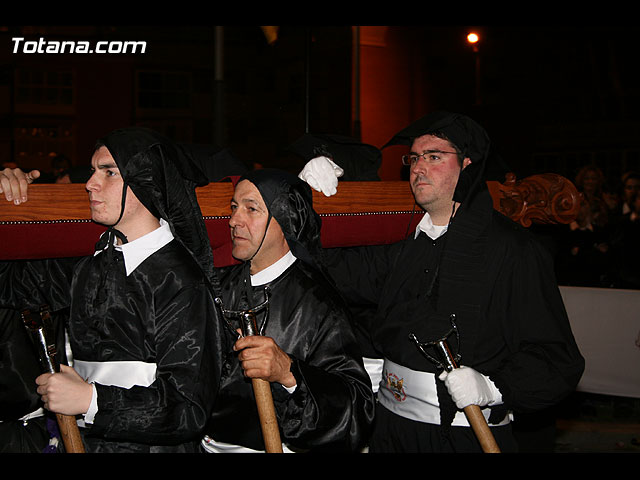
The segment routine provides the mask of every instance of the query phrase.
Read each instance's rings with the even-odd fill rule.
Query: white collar
[[[290,266],[297,260],[290,250],[284,256],[270,266],[251,276],[251,286],[258,286],[266,284],[276,279]]]
[[[127,276],[137,268],[141,263],[158,250],[173,240],[174,237],[172,233],[169,225],[164,219],[160,219],[160,226],[156,229],[130,242],[120,245],[115,245],[115,249],[122,252]],[[94,255],[101,253],[101,251],[97,251]]]
[[[426,211],[423,217],[417,226],[414,237],[415,239],[419,234],[421,230],[423,232],[433,240],[435,240],[444,234],[448,230],[448,225],[438,226],[440,225],[434,225],[430,216]]]

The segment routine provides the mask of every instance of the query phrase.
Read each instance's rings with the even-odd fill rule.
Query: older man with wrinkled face
[[[253,393],[246,378],[259,378],[270,382],[283,444],[283,451],[355,451],[366,443],[366,434],[373,417],[373,395],[352,328],[349,312],[321,272],[319,257],[320,219],[313,210],[311,192],[306,184],[294,176],[281,171],[265,169],[245,174],[237,184],[231,203],[230,226],[234,257],[244,262],[231,269],[222,280],[222,301],[225,311],[243,311],[267,303],[267,307],[256,313],[256,321],[264,334],[231,339],[233,360],[226,375],[202,444],[202,450],[213,453],[249,452],[264,451],[264,446]],[[227,318],[233,329],[238,327],[233,318]]]
[[[231,218],[229,222],[233,247],[232,254],[235,258],[244,261],[251,261],[251,273],[256,273],[269,266],[286,254],[289,248],[281,228],[275,218],[270,218],[268,210],[260,193],[253,183],[245,179],[236,186],[234,195],[231,201]]]

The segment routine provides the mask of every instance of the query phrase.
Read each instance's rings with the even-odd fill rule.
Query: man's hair
[[[429,132],[419,136],[429,135],[434,136],[443,140],[447,141],[453,147],[457,154],[458,163],[461,168],[465,157],[465,155],[457,145],[443,132],[439,130],[435,131]],[[420,137],[415,137],[418,138]]]

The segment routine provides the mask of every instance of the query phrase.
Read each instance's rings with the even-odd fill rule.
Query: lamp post
[[[475,101],[476,105],[481,105],[481,76],[479,45],[480,38],[478,34],[474,32],[470,32],[467,36],[467,41],[472,47],[474,53],[475,59]]]

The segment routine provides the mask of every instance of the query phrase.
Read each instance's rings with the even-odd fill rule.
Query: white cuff
[[[86,413],[83,414],[85,423],[88,424],[93,424],[94,418],[98,411],[97,396],[97,391],[96,387],[94,383],[91,383],[93,389],[92,398],[90,405]]]
[[[296,389],[297,388],[297,384],[291,387],[287,387],[283,385],[281,386],[290,394],[292,394]]]

